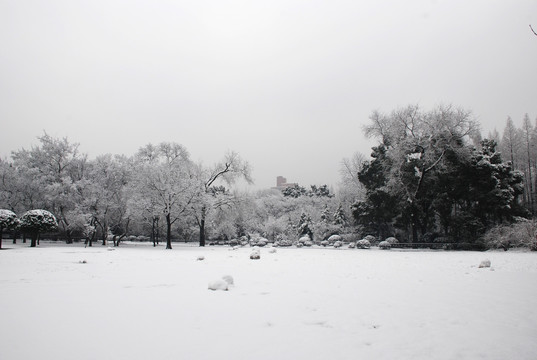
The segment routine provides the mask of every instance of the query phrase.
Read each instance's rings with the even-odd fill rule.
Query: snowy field
[[[175,244],[171,251],[144,245],[124,244],[115,250],[98,245],[94,247],[43,244],[38,248],[4,243],[9,249],[0,251],[0,360],[25,359],[55,360],[64,359],[141,359],[291,359],[295,360],[338,359],[537,359],[537,252],[446,252],[442,251],[319,249],[278,249],[275,254],[262,247],[260,260],[250,260],[251,248],[202,248]],[[229,291],[208,291],[208,283],[230,274],[235,282]],[[491,260],[492,268],[477,267],[484,258]]]

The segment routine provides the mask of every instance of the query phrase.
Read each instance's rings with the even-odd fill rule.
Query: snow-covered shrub
[[[311,239],[309,235],[305,235],[301,237],[300,237],[298,241],[300,243],[303,245],[307,242],[311,242]]]
[[[325,246],[323,247],[329,246],[329,242],[326,240],[322,240],[324,241],[321,241],[320,245]]]
[[[202,255],[201,255],[197,257],[197,261],[201,261],[205,260],[205,257]]]
[[[356,247],[356,243],[354,242],[352,242],[348,244],[348,248],[351,249],[357,248]]]
[[[256,260],[260,259],[260,251],[258,249],[254,249],[251,253],[250,255],[250,259]]]
[[[372,244],[376,243],[377,239],[375,236],[371,235],[366,235],[364,238],[364,239],[369,241]]]
[[[4,229],[13,229],[17,227],[19,223],[19,220],[14,212],[4,209],[0,209],[0,249],[2,246],[2,233]]]
[[[229,241],[229,245],[233,247],[240,245],[240,241],[237,239],[232,239]]]
[[[394,237],[389,237],[384,240],[391,244],[392,245],[398,244],[400,242]]]
[[[267,251],[270,253],[276,253],[277,252],[276,248],[272,247]]]
[[[338,248],[342,247],[343,244],[342,241],[335,241],[333,245],[335,247],[333,248]]]
[[[303,246],[309,247],[313,246],[313,242],[311,241],[305,241],[303,244]]]
[[[53,214],[45,210],[38,209],[36,210],[30,210],[23,214],[20,219],[20,227],[21,231],[29,234],[32,236],[31,247],[36,247],[38,237],[40,233],[51,231],[55,231],[58,226],[57,220]]]
[[[337,235],[334,235],[330,236],[327,240],[329,244],[333,244],[338,241],[342,241],[342,237],[341,236],[336,234]]]
[[[491,266],[491,261],[488,259],[486,259],[482,261],[481,262],[479,266],[479,268],[490,268]]]
[[[486,247],[490,249],[502,249],[507,250],[512,247],[515,248],[526,248],[534,250],[537,250],[537,221],[519,218],[517,222],[509,226],[503,225],[495,227],[487,231],[483,237],[484,242]]]
[[[359,249],[370,249],[371,245],[371,243],[366,239],[361,239],[356,243],[356,247]]]
[[[217,290],[228,291],[229,287],[228,282],[224,281],[226,280],[219,279],[211,282],[208,285],[208,289],[211,290],[215,291]]]
[[[355,243],[362,238],[356,233],[346,233],[344,234],[340,234],[341,237],[343,242],[345,243],[349,243],[353,242]]]
[[[338,234],[342,231],[342,227],[340,225],[336,225],[331,223],[323,222],[319,222],[315,224],[315,227],[313,232],[314,236],[314,239],[326,239],[332,235],[337,234]]]
[[[260,247],[263,247],[267,245],[268,241],[267,239],[263,238],[259,238],[256,245]]]
[[[383,250],[387,250],[391,249],[391,244],[389,242],[385,241],[381,241],[378,246],[380,250],[381,249]]]
[[[278,241],[278,246],[283,247],[288,247],[293,245],[292,241],[291,241],[287,239],[283,239]]]

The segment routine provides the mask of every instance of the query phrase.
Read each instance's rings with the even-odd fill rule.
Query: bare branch
[[[531,23],[529,26],[534,35],[536,35],[537,37],[537,35],[536,31],[532,28]]]

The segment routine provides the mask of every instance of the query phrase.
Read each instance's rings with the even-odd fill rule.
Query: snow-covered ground
[[[92,247],[43,244],[38,249],[4,244],[12,249],[0,251],[0,359],[38,359],[43,360],[74,359],[145,359],[306,359],[537,359],[537,252],[468,252],[326,249],[278,249],[274,254],[262,247],[260,260],[250,260],[251,248],[205,248],[175,245],[171,251],[144,245],[125,244],[113,250],[99,245]],[[234,282],[228,291],[208,291],[208,284],[225,276],[232,275]],[[491,268],[478,268],[483,259],[491,260]]]

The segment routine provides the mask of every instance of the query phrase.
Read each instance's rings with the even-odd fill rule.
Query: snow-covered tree
[[[86,182],[81,192],[81,201],[79,204],[82,213],[86,214],[90,217],[86,225],[91,222],[96,228],[96,232],[99,234],[105,246],[110,229],[125,229],[127,220],[127,198],[128,194],[126,190],[131,178],[134,169],[131,160],[124,156],[114,156],[109,154],[99,156],[94,160],[87,163],[86,176]]]
[[[366,157],[357,151],[351,158],[344,158],[341,163],[340,168],[340,182],[338,187],[337,196],[339,202],[343,204],[345,208],[350,208],[352,204],[365,199],[366,189],[360,181],[358,177],[358,174],[363,165],[366,161]]]
[[[372,123],[364,128],[367,136],[378,138],[386,148],[386,157],[390,159],[392,166],[388,169],[386,186],[390,188],[392,192],[399,192],[401,197],[405,198],[407,203],[405,210],[408,214],[408,220],[412,229],[413,242],[418,242],[418,228],[433,215],[423,201],[425,193],[425,186],[432,178],[434,171],[442,167],[445,159],[451,154],[468,153],[468,148],[464,144],[472,135],[478,131],[478,125],[469,111],[448,106],[440,106],[428,112],[424,112],[417,106],[409,106],[394,111],[390,114],[386,115],[374,112],[370,118]]]
[[[343,227],[346,226],[347,222],[345,213],[341,204],[337,207],[333,217],[335,226],[336,225],[339,225]]]
[[[78,152],[78,143],[72,143],[66,138],[60,139],[54,138],[46,133],[39,138],[40,145],[28,150],[23,149],[12,153],[12,157],[19,173],[20,189],[23,195],[25,208],[45,207],[57,214],[59,225],[70,239],[71,233],[71,215],[77,213],[76,207],[80,200],[80,186],[83,182],[85,166],[87,161],[87,156]]]
[[[165,219],[166,225],[166,238],[167,242],[166,249],[171,249],[172,225],[178,221],[182,215],[186,214],[197,194],[197,185],[195,177],[194,165],[190,159],[188,151],[181,145],[174,143],[162,143],[157,146],[150,144],[140,149],[136,157],[136,164],[132,182],[131,195],[129,203],[130,211],[138,212],[147,210],[153,214],[162,213]]]
[[[522,158],[524,159],[524,171],[526,180],[525,185],[525,199],[529,209],[533,215],[535,213],[533,197],[534,188],[533,187],[533,181],[535,176],[534,169],[536,164],[532,162],[532,146],[536,146],[532,142],[532,136],[535,130],[532,125],[528,114],[526,113],[523,119],[521,135],[522,140],[523,154]]]
[[[219,162],[210,168],[206,168],[202,165],[198,165],[196,178],[198,183],[198,190],[196,202],[192,206],[199,228],[199,245],[203,247],[206,243],[206,234],[205,230],[207,214],[213,209],[232,208],[237,198],[227,191],[218,183],[223,183],[229,186],[242,179],[249,183],[252,183],[251,174],[251,169],[249,163],[245,161],[236,152],[230,152]]]
[[[56,231],[58,227],[58,223],[55,216],[50,212],[45,210],[39,209],[34,210],[30,210],[24,213],[20,218],[20,222],[19,226],[22,232],[31,235],[31,247],[35,247],[39,238],[39,235],[44,232]]]
[[[13,229],[17,227],[19,223],[19,220],[14,212],[10,210],[4,209],[0,209],[0,250],[2,247],[2,242],[3,230],[6,229]]]
[[[305,235],[309,236],[312,241],[313,239],[313,226],[312,221],[310,216],[305,213],[302,213],[301,215],[297,226],[299,238]]]

